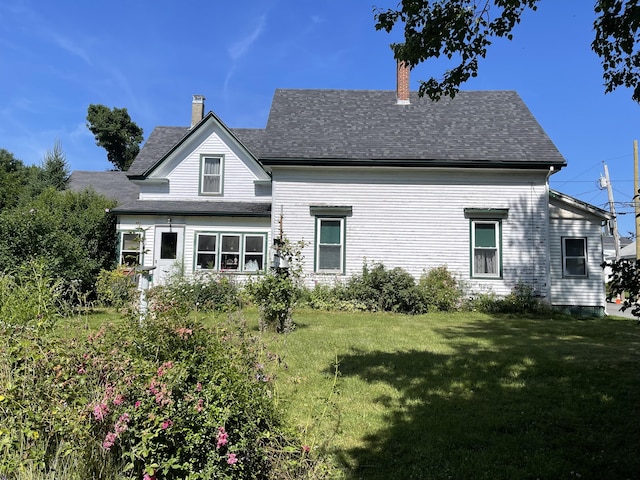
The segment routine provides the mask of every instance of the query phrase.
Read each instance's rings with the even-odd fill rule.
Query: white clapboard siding
[[[551,304],[559,306],[586,306],[601,307],[605,306],[605,290],[603,274],[601,265],[603,261],[602,246],[602,229],[598,222],[575,218],[568,214],[563,218],[550,218],[550,252],[551,290]],[[587,264],[588,274],[587,278],[564,278],[563,273],[562,244],[562,237],[585,237],[587,242]]]
[[[180,148],[152,173],[149,178],[166,178],[169,182],[168,186],[142,182],[140,186],[140,200],[193,200],[214,199],[218,201],[270,201],[270,192],[262,186],[255,186],[255,180],[268,180],[268,176],[247,153],[244,149],[234,142],[226,131],[216,124],[212,123],[200,131]],[[201,155],[221,156],[223,160],[223,195],[199,195],[200,169]]]
[[[529,283],[543,296],[548,295],[547,247],[546,243],[547,207],[547,192],[545,172],[513,172],[493,170],[343,169],[306,168],[302,169],[273,167],[273,229],[277,237],[279,217],[282,212],[284,235],[294,241],[302,239],[310,243],[304,250],[307,283],[339,281],[344,278],[361,272],[364,262],[381,262],[388,268],[401,267],[417,277],[432,268],[445,265],[465,282],[469,291],[491,291],[506,295],[518,281]],[[487,280],[470,278],[470,219],[465,217],[464,208],[491,208],[508,209],[508,217],[502,221],[502,244],[503,278]],[[352,206],[352,216],[346,217],[346,254],[345,277],[313,274],[315,218],[310,214],[310,206]]]
[[[184,239],[183,256],[176,266],[182,268],[184,273],[188,276],[194,273],[195,257],[195,248],[196,234],[201,232],[222,233],[253,233],[266,235],[265,256],[265,265],[269,265],[271,238],[270,234],[271,224],[269,218],[242,218],[220,217],[182,216],[174,216],[170,227],[184,230]],[[123,232],[135,232],[144,231],[144,246],[143,265],[150,266],[154,265],[153,252],[156,227],[168,227],[167,216],[146,216],[142,217],[122,216],[117,230]],[[239,279],[246,277],[246,274],[236,274]]]

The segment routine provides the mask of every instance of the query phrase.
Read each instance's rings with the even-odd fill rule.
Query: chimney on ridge
[[[410,68],[405,62],[398,60],[397,63],[397,105],[406,105],[410,104],[410,95],[409,78]]]
[[[202,95],[193,95],[192,108],[191,124],[191,128],[192,128],[203,119],[204,115],[204,103],[205,97]]]

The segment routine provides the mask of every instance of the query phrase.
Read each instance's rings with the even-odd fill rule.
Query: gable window
[[[316,217],[316,271],[322,273],[322,272],[333,273],[343,273],[344,269],[344,248],[345,218],[330,218]]]
[[[201,169],[200,192],[203,194],[218,195],[222,194],[222,157],[207,156],[203,156],[201,162]]]
[[[195,270],[203,270],[237,272],[256,272],[263,271],[265,267],[266,234],[207,233],[199,233],[196,237],[196,249]]]
[[[472,277],[501,277],[501,272],[500,231],[501,223],[497,220],[471,220],[471,227],[472,265]]]
[[[576,238],[562,237],[562,244],[563,277],[587,277],[587,249],[586,238]]]
[[[142,240],[140,235],[136,233],[127,233],[123,232],[121,238],[121,245],[120,264],[130,266],[141,265],[141,260]]]

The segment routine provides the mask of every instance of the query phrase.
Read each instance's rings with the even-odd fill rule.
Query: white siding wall
[[[265,257],[265,264],[269,265],[271,237],[270,232],[271,225],[269,218],[240,218],[187,216],[185,217],[172,217],[172,228],[184,228],[184,247],[182,265],[186,275],[193,274],[195,262],[194,256],[196,232],[239,233],[267,234]],[[154,266],[154,254],[155,226],[168,226],[167,216],[151,216],[143,217],[121,216],[117,231],[135,231],[144,230],[144,245],[143,266]],[[239,278],[246,276],[238,273]]]
[[[148,185],[142,184],[140,188],[140,200],[199,200],[208,199],[220,201],[242,201],[246,202],[257,201],[270,201],[270,192],[263,187],[256,188],[254,181],[258,179],[268,179],[268,177],[242,149],[238,147],[221,127],[211,124],[198,133],[161,166],[151,174],[150,178],[167,178],[169,182],[168,190],[166,185]],[[201,155],[223,156],[223,195],[199,195],[200,167],[200,161]]]
[[[382,262],[387,268],[400,267],[417,277],[435,266],[445,265],[465,281],[470,291],[491,291],[506,295],[519,280],[531,284],[541,295],[548,296],[547,277],[547,199],[546,172],[511,172],[491,170],[341,169],[273,167],[273,230],[277,236],[279,216],[282,211],[284,234],[292,241],[303,239],[311,244],[304,249],[306,279],[308,284],[341,280],[345,277],[313,274],[315,218],[310,214],[310,205],[352,206],[352,216],[346,218],[346,276],[362,272],[363,262]],[[464,214],[464,208],[509,208],[508,217],[502,221],[502,244],[503,278],[488,280],[470,279],[470,221]]]
[[[601,265],[603,261],[602,248],[602,229],[599,223],[584,219],[572,218],[568,215],[564,218],[552,217],[550,221],[550,266],[552,287],[551,292],[551,304],[559,306],[582,306],[605,307],[605,290],[603,272]],[[564,278],[563,274],[562,243],[562,237],[585,237],[587,241],[588,278]]]

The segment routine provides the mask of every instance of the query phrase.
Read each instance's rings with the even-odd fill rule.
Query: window
[[[344,268],[343,264],[344,252],[344,218],[317,218],[316,231],[316,272],[325,272],[342,273]]]
[[[245,243],[243,263],[243,271],[262,271],[264,267],[264,248],[265,238],[264,236],[250,235],[245,235]]]
[[[239,270],[240,264],[240,235],[221,235],[221,261],[220,270]]]
[[[196,269],[203,269],[214,270],[216,267],[216,254],[217,236],[215,235],[200,234],[197,239],[196,260]]]
[[[141,259],[142,243],[140,235],[136,233],[124,233],[123,231],[121,239],[121,247],[120,264],[130,266],[141,265]]]
[[[568,238],[562,237],[563,277],[586,277],[587,273],[586,238]]]
[[[178,243],[178,232],[161,232],[160,241],[160,259],[165,260],[173,260],[177,259]]]
[[[222,194],[222,157],[202,157],[201,174],[201,179],[200,192],[203,194]]]
[[[501,277],[500,236],[500,222],[495,220],[472,220],[471,242],[472,248],[472,277]]]
[[[266,234],[200,233],[196,236],[196,249],[195,270],[202,270],[246,272],[254,272],[263,271],[265,266]]]

